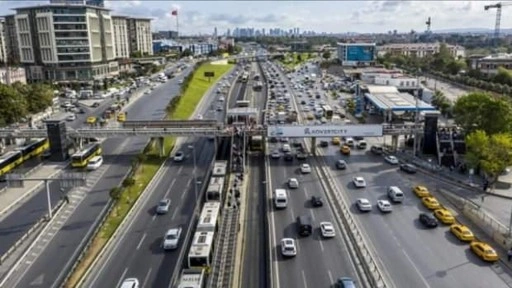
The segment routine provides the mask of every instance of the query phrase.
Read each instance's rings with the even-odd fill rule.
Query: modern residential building
[[[389,53],[393,55],[414,56],[420,58],[438,53],[442,43],[436,42],[438,43],[409,43],[389,44],[377,47],[378,52],[376,53],[380,56],[383,56]],[[464,47],[447,44],[445,44],[448,49],[450,53],[454,58],[463,57],[465,56],[465,51]]]
[[[147,18],[128,18],[127,23],[129,39],[130,50],[130,54],[139,51],[144,55],[153,55],[153,51],[151,25],[151,19]]]
[[[38,81],[42,80],[55,81],[86,81],[97,80],[118,75],[118,66],[115,56],[113,23],[109,10],[98,6],[76,5],[61,5],[52,4],[26,7],[16,9],[15,21],[21,64],[25,65],[28,81]]]
[[[507,69],[512,69],[512,54],[501,53],[499,54],[495,54],[473,60],[474,67],[484,74],[489,76],[497,74],[499,66]]]
[[[354,66],[358,67],[365,66],[374,66],[376,58],[376,43],[337,43],[337,50],[338,58],[342,66]]]
[[[28,83],[27,82],[25,69],[21,67],[7,67],[9,68],[0,67],[0,83],[3,84],[11,84],[16,82],[20,82],[24,84]]]
[[[9,15],[4,17],[4,36],[8,63],[12,64],[16,64],[20,63],[20,56],[19,51],[17,34],[16,30],[15,15]]]
[[[4,19],[0,19],[0,62],[4,63],[7,59],[6,47],[5,26],[5,21]]]
[[[114,32],[114,42],[116,58],[130,58],[130,45],[128,33],[128,26],[127,17],[121,16],[112,16]]]

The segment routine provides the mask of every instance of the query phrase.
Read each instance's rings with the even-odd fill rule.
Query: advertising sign
[[[374,61],[375,59],[375,47],[364,45],[366,46],[347,46],[347,51],[346,60],[351,61],[363,61],[361,62],[370,61]]]
[[[268,126],[267,131],[267,136],[270,137],[340,137],[354,137],[358,136],[367,137],[381,137],[383,134],[383,129],[382,125],[369,125],[313,125],[315,126],[298,125]]]

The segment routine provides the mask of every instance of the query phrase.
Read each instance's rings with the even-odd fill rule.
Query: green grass
[[[135,184],[132,186],[123,188],[120,198],[116,202],[108,217],[97,235],[95,235],[85,255],[65,285],[66,288],[75,286],[90,266],[94,260],[118,228],[136,201],[148,185],[172,150],[175,144],[175,137],[164,137],[164,143],[165,157],[160,157],[159,152],[159,148],[153,141],[145,154],[146,158],[138,166],[134,174]],[[192,115],[201,99],[208,89],[234,65],[229,64],[227,65],[220,65],[204,64],[197,69],[189,86],[180,100],[176,109],[171,118],[172,119],[187,119]],[[216,75],[209,81],[204,76],[204,71],[213,71]]]
[[[295,69],[296,66],[306,62],[309,58],[309,53],[288,53],[285,55],[285,59],[282,61],[281,61],[285,66],[286,67],[290,69]],[[300,62],[299,60],[299,54],[301,57]]]
[[[203,64],[195,72],[187,90],[185,92],[178,103],[176,111],[172,115],[172,119],[179,120],[185,120],[189,118],[195,110],[196,106],[201,100],[203,96],[212,85],[228,71],[233,67],[233,64],[221,65]],[[211,78],[211,82],[204,76],[204,72],[214,72],[215,76]]]

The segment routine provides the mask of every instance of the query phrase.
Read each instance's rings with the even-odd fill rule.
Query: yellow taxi
[[[92,116],[91,116],[87,118],[86,122],[89,124],[95,124],[96,122],[96,117]]]
[[[451,212],[449,210],[445,209],[438,209],[433,212],[434,216],[441,222],[445,224],[451,224],[455,223],[455,219]]]
[[[450,226],[450,230],[459,240],[464,241],[472,241],[474,240],[474,236],[472,232],[468,227],[461,224],[454,224]]]
[[[489,262],[495,262],[499,260],[499,257],[496,251],[489,244],[482,242],[476,241],[474,241],[470,243],[470,248],[473,253],[474,253],[483,260]]]
[[[421,198],[426,197],[432,196],[431,195],[428,189],[424,186],[419,185],[414,187],[413,186],[413,191],[417,196]]]
[[[344,145],[340,148],[340,152],[345,155],[350,155],[350,153],[351,151],[349,146],[348,145]]]
[[[335,145],[340,145],[341,141],[339,137],[333,137],[332,140],[332,144]]]
[[[308,113],[307,116],[307,120],[314,120],[314,115],[310,113]]]
[[[427,196],[429,197],[424,197],[422,198],[422,202],[424,206],[431,210],[439,209],[440,207],[440,205],[436,198],[431,196]]]
[[[120,122],[125,122],[126,120],[126,114],[124,112],[120,112],[117,116],[117,121]]]

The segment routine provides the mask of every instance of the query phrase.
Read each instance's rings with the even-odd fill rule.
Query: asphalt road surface
[[[102,175],[101,179],[88,193],[60,231],[57,232],[45,250],[24,274],[16,287],[51,287],[57,279],[64,275],[60,274],[71,264],[72,255],[79,252],[77,249],[90,230],[94,229],[95,221],[109,200],[109,190],[113,187],[118,185],[131,166],[131,159],[143,149],[148,141],[143,136],[124,139],[109,138],[102,143],[105,165],[109,165],[109,169]],[[150,94],[144,97],[142,101],[135,102],[126,111],[135,118],[161,120],[165,114],[165,108],[172,97],[178,94],[179,88],[177,81],[183,78],[190,71],[190,67],[179,76],[170,80],[157,88]],[[44,205],[44,202],[34,204]],[[37,206],[32,209],[39,209]]]
[[[115,246],[114,251],[105,262],[97,275],[91,277],[86,286],[91,287],[118,287],[124,279],[133,277],[138,278],[143,287],[167,287],[177,264],[181,265],[178,259],[182,249],[187,249],[187,243],[182,243],[187,231],[191,229],[193,212],[197,202],[194,189],[194,169],[192,153],[196,152],[197,179],[202,183],[208,179],[203,179],[214,154],[215,150],[214,142],[201,137],[197,139],[190,137],[178,148],[186,154],[186,160],[179,163],[173,162],[171,158],[165,164],[165,172],[158,181],[155,189],[151,191],[148,199],[134,217],[133,223],[124,234],[123,239]],[[166,252],[161,248],[162,238],[167,230],[176,227],[183,227],[182,235],[179,248],[175,250]],[[208,105],[203,106],[209,110],[200,112],[205,119],[216,119],[223,122],[225,113],[222,111],[216,112],[214,108],[218,98],[214,88],[208,99]],[[155,206],[162,198],[171,198],[171,210],[167,215],[157,216],[155,212]],[[194,145],[194,151],[187,149],[188,145]]]

